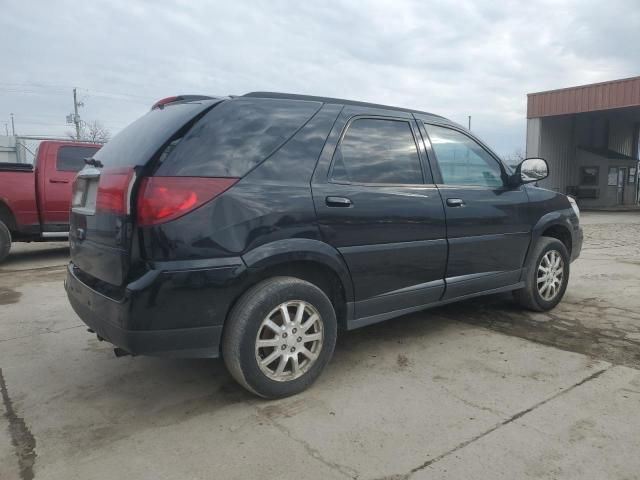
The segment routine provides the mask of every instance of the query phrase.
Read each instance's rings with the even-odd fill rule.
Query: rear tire
[[[236,381],[253,393],[264,398],[281,398],[296,394],[308,388],[319,376],[333,354],[337,333],[337,325],[335,313],[332,303],[323,291],[311,283],[292,277],[275,277],[256,284],[242,296],[232,310],[225,325],[222,344],[222,355],[227,368]]]
[[[522,306],[533,311],[541,312],[551,310],[562,300],[568,284],[570,269],[570,257],[566,247],[560,240],[548,237],[541,237],[536,245],[532,254],[526,277],[526,286],[513,292],[515,300]]]
[[[11,248],[12,239],[11,234],[7,226],[0,220],[0,264],[5,260],[9,253]]]

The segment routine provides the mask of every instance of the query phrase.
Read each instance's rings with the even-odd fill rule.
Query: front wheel
[[[11,248],[11,244],[12,240],[11,234],[7,226],[0,220],[0,263],[5,260],[8,255]]]
[[[519,290],[514,291],[514,297],[519,304],[531,310],[540,312],[551,310],[560,302],[566,290],[568,284],[570,259],[566,246],[560,241],[554,238],[541,237],[532,253],[532,259],[527,272],[526,286]]]
[[[267,398],[281,398],[301,392],[310,386],[318,377],[332,356],[337,336],[337,323],[332,303],[323,291],[311,283],[292,277],[274,277],[255,285],[240,298],[228,318],[223,336],[222,353],[227,368],[236,381],[255,394]]]

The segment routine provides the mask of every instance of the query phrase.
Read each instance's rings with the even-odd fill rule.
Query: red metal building
[[[640,76],[606,82],[528,94],[527,113],[527,156],[541,156],[549,162],[551,175],[541,184],[548,188],[574,195],[583,207],[610,207],[620,205],[635,205],[639,202],[638,175],[640,116]]]

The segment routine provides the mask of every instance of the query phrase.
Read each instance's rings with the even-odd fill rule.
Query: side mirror
[[[536,182],[545,178],[549,175],[548,163],[543,158],[528,158],[521,162],[516,169],[516,175],[518,176],[521,183],[529,183]]]

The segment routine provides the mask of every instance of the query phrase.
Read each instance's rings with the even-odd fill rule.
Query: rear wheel
[[[332,303],[323,291],[311,283],[292,277],[276,277],[261,282],[246,292],[233,308],[225,326],[222,348],[223,358],[230,373],[238,382],[253,393],[266,398],[277,398],[289,396],[305,390],[316,380],[333,354],[337,332],[336,318]]]
[[[0,263],[5,260],[9,253],[10,252],[12,239],[11,234],[7,226],[0,220]]]
[[[568,282],[570,258],[565,245],[560,241],[554,238],[542,237],[533,251],[531,264],[528,269],[525,288],[514,291],[514,297],[523,307],[536,311],[546,311],[555,307],[561,300],[566,290]]]

